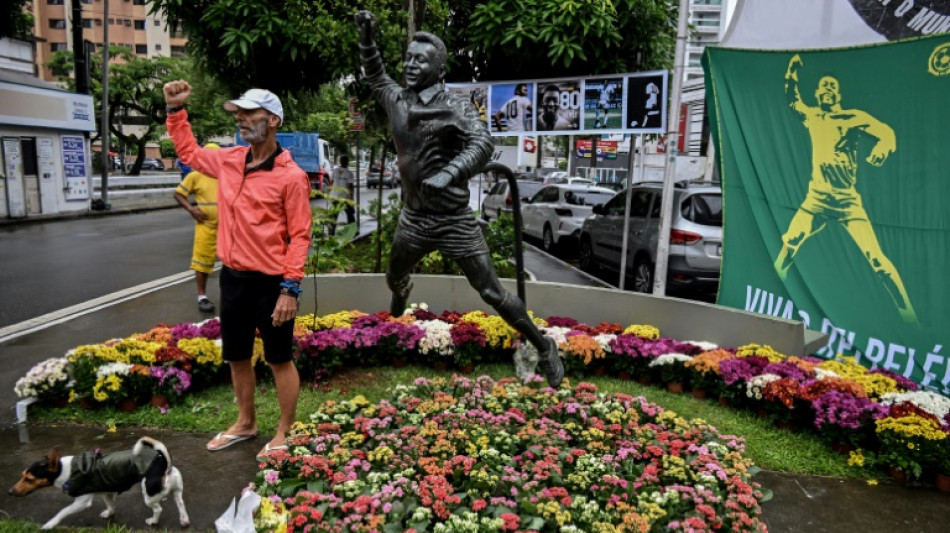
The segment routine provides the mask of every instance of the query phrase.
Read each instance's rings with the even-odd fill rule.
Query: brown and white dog
[[[76,499],[43,525],[41,529],[51,529],[58,526],[64,518],[91,507],[96,494],[100,494],[107,508],[99,516],[107,519],[115,514],[115,495],[129,489],[136,483],[141,483],[145,503],[152,511],[153,515],[145,520],[147,525],[156,525],[162,512],[161,501],[170,494],[177,505],[181,527],[188,527],[190,523],[182,497],[183,483],[180,471],[171,464],[171,457],[166,447],[158,440],[148,437],[141,437],[131,450],[104,455],[97,451],[87,452],[74,456],[60,456],[58,449],[52,449],[45,458],[33,463],[23,472],[20,480],[9,490],[9,494],[15,496],[25,496],[38,489],[51,486],[61,488]]]

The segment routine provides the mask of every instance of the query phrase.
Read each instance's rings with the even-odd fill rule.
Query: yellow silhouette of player
[[[858,137],[865,133],[877,140],[865,161],[875,166],[881,166],[896,149],[896,137],[892,128],[860,109],[842,109],[839,82],[832,75],[820,78],[815,95],[818,106],[808,106],[802,100],[798,87],[798,72],[804,63],[797,53],[790,61],[785,78],[785,88],[789,107],[799,118],[808,130],[812,146],[812,171],[807,196],[792,219],[783,239],[783,245],[774,265],[779,276],[784,281],[795,256],[804,242],[822,230],[829,221],[840,223],[850,235],[896,304],[902,320],[908,323],[917,323],[918,319],[898,271],[882,250],[855,186],[858,166]]]

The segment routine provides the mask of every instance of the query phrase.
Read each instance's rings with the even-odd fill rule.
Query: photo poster
[[[489,123],[491,133],[513,133],[519,135],[533,130],[533,99],[535,84],[530,82],[515,82],[509,83],[492,84],[490,94],[490,107],[491,119]]]
[[[540,132],[545,131],[577,132],[579,128],[582,103],[581,94],[581,80],[560,80],[537,82],[536,131]]]
[[[622,77],[613,78],[595,79],[586,81],[584,92],[584,104],[583,129],[588,130],[608,129],[615,130],[622,129],[624,120],[623,113],[623,91],[624,81]]]
[[[488,124],[488,112],[487,108],[488,100],[488,84],[466,84],[464,85],[447,85],[448,92],[460,97],[472,104],[478,112],[480,118],[483,123]]]
[[[625,129],[632,130],[636,133],[665,133],[666,129],[668,76],[666,71],[657,71],[631,75],[627,77]]]
[[[444,84],[447,91],[471,103],[478,111],[493,136],[506,136],[540,134],[546,135],[625,134],[665,134],[667,126],[667,99],[670,73],[667,69],[635,73],[606,74],[584,78],[559,78]]]

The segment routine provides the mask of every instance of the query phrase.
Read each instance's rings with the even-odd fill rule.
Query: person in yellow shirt
[[[215,304],[206,296],[206,287],[209,274],[213,271],[216,255],[218,212],[217,204],[218,180],[192,170],[177,187],[174,193],[175,200],[192,215],[195,221],[193,252],[190,269],[194,269],[198,295],[198,307],[201,312],[212,313],[216,311]],[[214,143],[207,143],[204,148],[219,149],[218,145]],[[189,200],[189,196],[194,196],[195,206]]]

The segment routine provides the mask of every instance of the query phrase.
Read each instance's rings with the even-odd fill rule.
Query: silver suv
[[[676,184],[674,191],[667,279],[667,289],[672,290],[681,289],[716,290],[719,284],[722,248],[722,200],[721,187],[717,184],[702,184],[681,182]],[[627,275],[632,278],[632,289],[640,292],[652,293],[653,276],[657,248],[661,205],[662,183],[654,182],[635,183],[630,192],[631,201],[627,253]],[[623,233],[624,203],[628,191],[622,190],[606,203],[595,207],[592,215],[585,220],[581,229],[579,248],[579,264],[582,269],[592,273],[603,267],[619,273]]]

